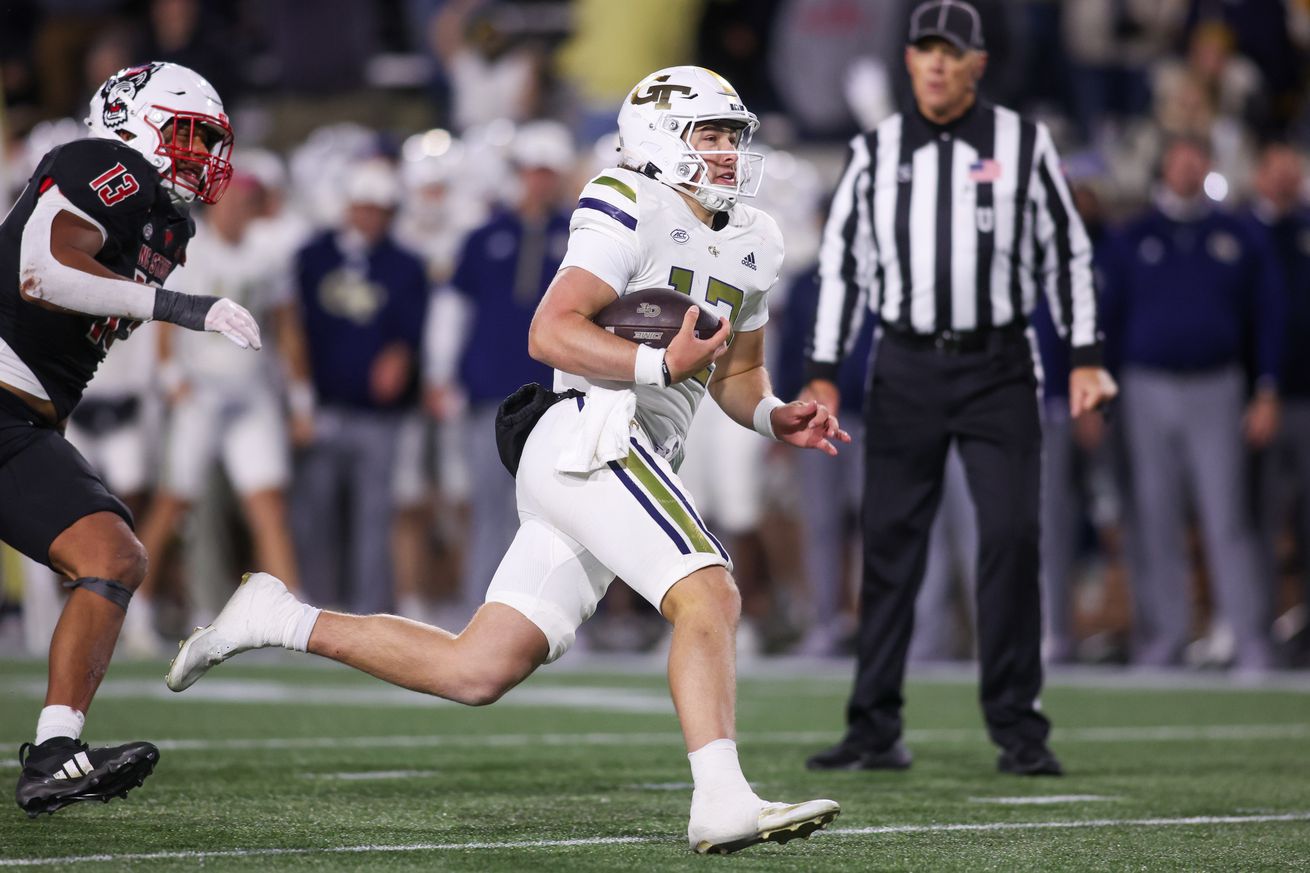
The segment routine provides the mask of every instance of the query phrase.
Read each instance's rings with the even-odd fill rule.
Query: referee
[[[829,214],[820,255],[821,290],[811,338],[806,395],[838,409],[837,368],[868,310],[879,318],[881,327],[866,404],[866,465],[863,514],[864,555],[856,675],[843,741],[807,760],[811,769],[905,769],[912,757],[901,741],[904,674],[916,596],[923,578],[929,532],[939,503],[945,458],[953,441],[964,461],[979,528],[977,607],[982,706],[1001,772],[1060,775],[1062,766],[1046,745],[1050,724],[1039,708],[1041,621],[1038,579],[1040,432],[1038,413],[1038,370],[1026,321],[1042,285],[1061,336],[1071,344],[1070,409],[1078,417],[1112,398],[1118,389],[1102,365],[1089,239],[1073,207],[1048,130],[1008,109],[977,100],[976,87],[986,65],[980,15],[963,0],[928,0],[912,11],[906,59],[916,106],[855,138]]]

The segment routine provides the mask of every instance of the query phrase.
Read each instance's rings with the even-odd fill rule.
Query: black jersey
[[[108,237],[95,259],[121,277],[160,286],[184,256],[185,247],[194,232],[194,223],[184,209],[174,202],[162,184],[157,170],[134,149],[109,139],[86,139],[59,146],[46,154],[0,228],[0,336],[37,377],[53,403],[60,419],[68,417],[113,340],[126,338],[139,323],[126,319],[52,311],[24,299],[19,290],[21,235],[40,197],[53,188],[101,225]]]

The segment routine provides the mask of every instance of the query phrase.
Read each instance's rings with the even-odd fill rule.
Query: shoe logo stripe
[[[62,769],[54,774],[57,779],[62,778],[73,779],[80,778],[90,773],[93,767],[85,752],[78,752],[74,757],[69,759],[62,765]]]

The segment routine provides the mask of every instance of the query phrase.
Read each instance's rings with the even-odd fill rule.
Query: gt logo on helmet
[[[671,98],[676,92],[689,99],[696,97],[691,87],[675,84],[661,84],[650,86],[644,94],[633,93],[632,104],[640,105],[654,102],[657,109],[671,109]],[[670,77],[661,75],[656,81],[665,82]]]

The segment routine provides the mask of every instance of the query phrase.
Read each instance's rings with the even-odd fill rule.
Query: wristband
[[[665,350],[652,347],[641,343],[637,348],[634,369],[633,383],[640,385],[651,385],[661,387],[667,387],[666,375],[668,371],[665,362]]]
[[[194,295],[176,292],[161,287],[155,289],[152,320],[172,323],[194,331],[204,331],[207,313],[220,298],[214,296]]]
[[[753,414],[753,424],[754,430],[763,436],[770,439],[778,439],[773,429],[771,418],[772,411],[787,404],[775,395],[765,395],[758,404]]]

